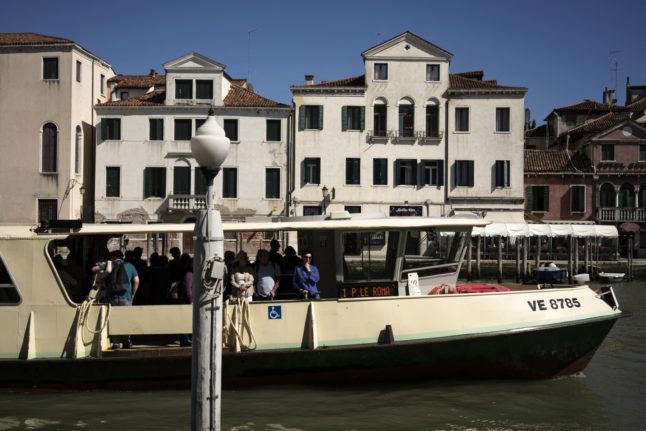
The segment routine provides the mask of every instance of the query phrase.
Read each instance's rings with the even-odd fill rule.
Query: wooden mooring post
[[[503,269],[502,260],[502,237],[498,235],[497,240],[497,256],[498,278],[498,283],[502,283],[502,267]]]
[[[481,275],[481,246],[482,240],[481,242],[482,237],[478,236],[476,240],[476,271],[477,279],[480,279]]]

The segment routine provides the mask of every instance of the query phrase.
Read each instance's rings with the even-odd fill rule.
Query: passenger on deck
[[[275,239],[272,239],[270,243],[269,260],[274,263],[276,264],[280,267],[282,263],[283,257],[279,252],[280,248],[280,242],[274,238]]]
[[[182,272],[182,280],[180,288],[178,292],[178,302],[181,304],[192,304],[193,300],[192,296],[193,282],[193,259],[189,254],[185,253],[180,256],[180,264]],[[191,334],[182,334],[180,337],[180,346],[187,347],[192,345]]]
[[[294,289],[302,295],[306,299],[320,299],[320,294],[318,290],[318,283],[320,279],[318,268],[312,264],[312,253],[310,249],[304,249],[303,254],[302,265],[297,266],[294,273],[293,284]]]
[[[261,301],[272,300],[276,295],[276,293],[280,285],[280,268],[277,263],[270,261],[270,256],[268,250],[261,249],[258,253],[258,260],[255,264],[256,287],[257,299]]]
[[[289,297],[294,296],[293,284],[292,282],[295,269],[302,261],[296,254],[295,249],[291,246],[287,246],[284,251],[285,254],[282,260],[281,269],[281,289],[279,289],[279,294],[283,294]]]
[[[120,250],[116,250],[110,253],[110,258],[112,261],[112,270],[111,275],[108,279],[107,288],[107,295],[109,303],[114,306],[128,306],[132,305],[132,299],[136,294],[139,284],[139,279],[135,267],[131,264],[123,260],[123,254]],[[111,349],[117,349],[121,347],[126,348],[131,348],[131,340],[129,335],[120,335],[111,337]],[[114,285],[120,281],[119,275],[121,270],[125,270],[127,275],[128,285],[125,291],[119,292],[118,286]]]
[[[94,275],[94,279],[92,289],[95,291],[94,294],[98,302],[103,302],[107,300],[106,285],[107,287],[107,279],[110,274],[112,270],[112,261],[108,259],[104,256],[97,261],[95,266],[92,267],[91,270]]]
[[[168,258],[164,255],[153,255],[151,258],[151,265],[147,274],[146,280],[150,294],[150,304],[166,304],[168,292],[170,289],[171,282],[170,273],[168,267]]]
[[[246,252],[240,251],[236,257],[236,259],[232,267],[230,279],[231,293],[232,297],[237,298],[244,298],[249,302],[253,301],[254,285],[253,269],[249,262],[248,256]]]
[[[62,255],[58,254],[53,257],[53,263],[62,282],[70,298],[75,302],[79,302],[79,301],[76,295],[76,292],[78,288],[78,282],[72,275],[68,273],[64,267],[64,259]]]

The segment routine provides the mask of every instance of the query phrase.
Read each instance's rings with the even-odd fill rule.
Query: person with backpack
[[[120,250],[116,250],[110,253],[110,259],[112,263],[112,270],[106,284],[106,292],[109,303],[114,306],[128,306],[132,305],[132,300],[136,293],[139,285],[139,278],[135,267],[130,263],[123,260],[124,255]],[[111,336],[111,349],[126,348],[130,348],[132,344],[129,335]]]
[[[258,251],[258,260],[255,264],[255,275],[257,300],[263,301],[272,300],[275,296],[280,284],[280,267],[275,262],[271,262],[269,258],[269,251],[262,249]]]

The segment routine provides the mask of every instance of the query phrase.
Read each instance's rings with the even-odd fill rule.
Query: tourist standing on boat
[[[246,252],[240,250],[232,266],[230,279],[231,293],[233,297],[246,299],[249,302],[253,301],[254,283],[253,269],[249,262],[248,256]]]
[[[282,289],[278,292],[282,296],[293,297],[295,292],[292,287],[293,285],[293,277],[295,269],[302,261],[296,254],[295,249],[291,246],[287,246],[284,250],[284,256],[281,265],[281,283]]]
[[[274,238],[275,239],[272,239],[270,243],[269,260],[274,263],[280,267],[282,263],[283,259],[283,256],[279,253],[280,247],[280,242]]]
[[[258,253],[258,259],[255,263],[256,289],[257,299],[262,301],[271,300],[275,297],[280,284],[280,266],[274,262],[270,261],[270,256],[268,250],[261,249]]]
[[[293,278],[293,286],[296,291],[303,295],[304,299],[320,299],[320,295],[318,289],[318,284],[320,277],[318,269],[312,262],[312,253],[310,249],[304,249],[302,256],[302,264],[296,267]]]
[[[193,280],[193,259],[189,254],[185,253],[180,256],[180,264],[182,272],[182,280],[180,288],[178,292],[178,302],[181,304],[192,304],[193,300],[192,294]],[[180,346],[187,347],[192,345],[191,334],[182,334],[180,337]]]
[[[114,306],[128,306],[132,305],[132,300],[136,293],[139,285],[139,278],[135,267],[130,263],[123,260],[124,256],[120,250],[116,250],[110,253],[110,258],[112,262],[112,270],[111,275],[107,280],[107,294],[109,303]],[[126,348],[131,348],[130,335],[113,336],[111,349]]]

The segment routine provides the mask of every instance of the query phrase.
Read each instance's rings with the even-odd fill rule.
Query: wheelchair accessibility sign
[[[274,306],[269,306],[268,309],[268,319],[271,320],[275,320],[282,319],[282,306],[278,305]]]

